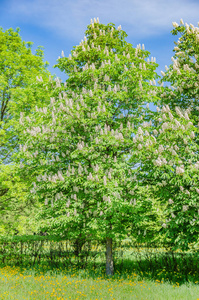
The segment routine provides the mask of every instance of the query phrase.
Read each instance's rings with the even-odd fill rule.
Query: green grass
[[[137,274],[133,272],[129,275],[126,274],[127,279],[125,279],[118,273],[111,279],[96,274],[95,278],[89,276],[86,271],[80,271],[75,268],[63,271],[56,270],[54,274],[49,271],[45,273],[37,271],[37,276],[34,271],[21,270],[13,267],[5,267],[0,270],[0,299],[12,299],[16,300],[29,299],[35,299],[39,300],[50,299],[70,299],[75,300],[75,299],[114,300],[140,299],[149,300],[155,299],[160,300],[174,299],[185,300],[194,300],[199,299],[199,286],[192,283],[188,283],[179,285],[179,283],[171,284],[164,281],[141,280]]]
[[[105,273],[105,265],[104,258],[98,258],[94,264],[90,261],[86,268],[82,269],[75,265],[68,267],[62,267],[62,263],[55,266],[47,264],[43,261],[43,264],[37,264],[33,267],[26,265],[26,267],[9,265],[0,267],[0,299],[12,299],[16,300],[29,299],[33,299],[42,300],[46,299],[73,300],[79,299],[104,300],[128,300],[132,299],[155,300],[170,300],[174,299],[185,300],[195,300],[199,299],[199,269],[197,256],[190,256],[184,257],[179,255],[176,259],[172,260],[172,257],[166,257],[162,254],[153,258],[152,253],[147,256],[145,250],[141,249],[136,252],[135,249],[129,249],[124,252],[122,259],[116,260],[114,277],[108,278]]]

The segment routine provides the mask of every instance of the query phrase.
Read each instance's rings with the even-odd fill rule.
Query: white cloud
[[[179,22],[181,18],[186,22],[196,25],[199,20],[198,14],[199,8],[199,2],[183,0],[169,0],[165,1],[155,0],[125,0],[121,1],[115,0],[44,0],[35,0],[31,1],[23,0],[10,0],[9,7],[9,13],[11,13],[13,18],[18,19],[22,18],[24,22],[42,27],[47,28],[54,33],[63,37],[78,40],[82,38],[87,26],[90,22],[90,18],[99,17],[101,23],[107,23],[111,22],[116,24],[117,26],[121,24],[124,29],[128,28],[128,35],[141,38],[168,33],[172,28],[172,21]]]

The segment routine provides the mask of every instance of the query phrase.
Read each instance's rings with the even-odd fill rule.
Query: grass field
[[[167,267],[162,257],[154,263],[150,260],[145,260],[143,256],[141,261],[136,262],[135,256],[130,256],[132,249],[126,251],[122,261],[115,265],[115,273],[112,278],[108,278],[105,274],[105,263],[98,262],[96,268],[91,264],[86,267],[86,269],[81,269],[76,266],[64,268],[60,266],[54,267],[45,264],[32,267],[6,266],[0,268],[0,299],[12,299],[16,300],[31,299],[41,300],[48,299],[55,299],[63,300],[67,299],[74,300],[78,299],[105,300],[128,300],[132,299],[155,300],[171,300],[175,299],[182,300],[195,300],[199,299],[199,277],[197,263],[193,261],[175,261],[175,266]]]
[[[45,275],[41,272],[34,275],[34,272],[20,271],[18,268],[5,267],[0,269],[0,299],[12,299],[16,300],[29,299],[35,299],[39,300],[48,299],[55,299],[60,300],[71,299],[73,300],[78,299],[107,300],[111,299],[120,300],[137,299],[150,300],[154,299],[161,300],[174,299],[183,300],[194,300],[199,299],[199,286],[193,283],[189,283],[180,285],[178,282],[171,284],[163,280],[161,281],[141,280],[133,271],[131,275],[127,275],[127,279],[123,279],[121,274],[117,273],[114,277],[110,279],[103,276],[96,276],[96,278],[88,277],[85,271],[79,271],[75,269],[66,270],[66,273],[58,271],[54,274],[47,272]]]

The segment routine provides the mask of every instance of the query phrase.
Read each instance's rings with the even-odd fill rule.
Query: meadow
[[[0,271],[0,299],[12,299],[16,300],[29,299],[36,299],[38,300],[51,299],[63,300],[68,299],[74,300],[78,299],[105,300],[125,300],[129,299],[158,300],[177,299],[182,300],[195,300],[199,299],[199,269],[197,255],[192,255],[182,256],[178,253],[175,258],[164,254],[164,248],[159,254],[159,256],[152,256],[150,251],[147,255],[146,249],[141,249],[127,248],[123,253],[122,257],[116,259],[114,276],[108,278],[105,273],[105,261],[100,256],[94,263],[90,260],[85,268],[81,268],[76,264],[64,268],[62,264],[50,265],[45,262],[31,266],[11,265],[1,266]]]

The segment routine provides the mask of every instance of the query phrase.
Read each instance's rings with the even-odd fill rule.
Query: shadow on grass
[[[111,279],[149,280],[157,280],[166,282],[183,284],[187,282],[197,283],[198,279],[199,270],[198,257],[198,253],[186,254],[179,253],[174,255],[173,253],[165,253],[156,255],[152,255],[139,253],[140,254],[131,251],[128,256],[123,258],[119,257],[114,259],[114,274]],[[102,259],[98,259],[98,261],[93,261],[89,260],[85,263],[75,262],[68,264],[66,260],[60,261],[40,261],[40,263],[35,262],[34,266],[30,263],[27,262],[23,264],[19,262],[14,264],[10,261],[6,265],[18,267],[20,272],[24,274],[33,274],[37,276],[42,274],[45,275],[66,275],[74,277],[89,278],[98,279],[96,278],[106,279],[108,278],[105,273],[105,257]],[[5,267],[5,265],[1,265],[1,267]]]

